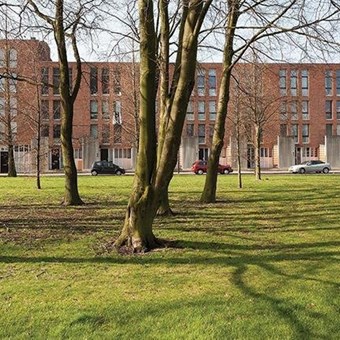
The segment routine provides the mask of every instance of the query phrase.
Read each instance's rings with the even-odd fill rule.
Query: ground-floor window
[[[120,148],[121,149],[115,149],[114,151],[115,159],[120,159],[124,158],[131,159],[131,149],[129,148],[124,149]]]

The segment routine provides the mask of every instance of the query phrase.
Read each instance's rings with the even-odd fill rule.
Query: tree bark
[[[257,180],[261,180],[261,170],[260,157],[261,139],[261,130],[260,126],[256,124],[255,127],[255,177]]]
[[[74,99],[70,93],[71,86],[69,80],[69,74],[66,43],[65,40],[65,33],[63,25],[64,5],[62,0],[58,0],[56,6],[56,18],[54,26],[54,35],[58,50],[58,56],[60,72],[60,82],[59,87],[61,103],[61,139],[65,178],[65,188],[63,204],[66,205],[80,205],[84,204],[80,197],[78,190],[77,175],[77,170],[75,165],[73,145],[72,143],[73,127],[73,107]]]
[[[128,206],[124,224],[120,235],[114,246],[118,248],[125,244],[131,247],[131,251],[136,252],[149,250],[159,245],[152,231],[152,225],[163,196],[166,191],[171,180],[176,163],[187,106],[190,97],[194,82],[197,52],[197,39],[206,11],[212,1],[210,0],[205,3],[199,0],[193,0],[184,5],[189,7],[188,14],[183,20],[183,36],[180,40],[180,45],[175,68],[176,86],[171,94],[171,110],[169,110],[169,117],[164,134],[164,140],[158,147],[158,153],[156,149],[156,125],[155,112],[156,90],[156,36],[153,17],[153,0],[139,0],[140,32],[140,68],[141,72],[140,79],[140,139],[133,191]]]
[[[201,202],[208,203],[212,203],[216,202],[216,193],[218,169],[219,160],[224,141],[225,129],[225,123],[227,115],[228,104],[230,96],[230,83],[232,67],[234,35],[239,14],[239,1],[228,1],[229,11],[227,22],[227,26],[225,30],[225,36],[226,40],[224,48],[223,70],[221,83],[219,90],[218,105],[211,148],[208,163],[208,171],[205,180],[205,185],[201,197]]]

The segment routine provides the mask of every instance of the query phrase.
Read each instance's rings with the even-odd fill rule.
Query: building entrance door
[[[8,153],[7,151],[4,151],[0,152],[0,173],[8,173]]]
[[[101,149],[100,152],[100,160],[107,160],[108,162],[108,149]]]
[[[60,149],[58,148],[53,148],[51,152],[51,169],[54,170],[59,170],[60,168]]]
[[[207,148],[200,148],[199,151],[199,160],[203,160],[207,161],[209,156],[209,149]]]
[[[255,168],[255,156],[254,147],[250,145],[248,145],[247,150],[247,168],[251,169]]]

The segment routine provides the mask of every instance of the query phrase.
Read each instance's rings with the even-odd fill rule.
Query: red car
[[[198,160],[194,162],[192,166],[192,171],[196,174],[200,174],[200,175],[207,172],[207,161]],[[233,172],[233,170],[230,165],[223,165],[219,164],[218,167],[218,172],[221,174],[228,174],[232,172]]]

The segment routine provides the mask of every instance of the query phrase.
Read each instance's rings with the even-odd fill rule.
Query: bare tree
[[[219,2],[215,3],[216,15],[223,14],[226,18],[223,31],[225,41],[223,53],[223,70],[219,95],[217,112],[212,145],[208,162],[209,171],[206,177],[205,185],[201,197],[201,202],[216,202],[217,169],[220,155],[223,146],[228,103],[230,96],[230,81],[232,68],[241,60],[248,49],[256,42],[256,49],[261,51],[266,57],[270,57],[273,46],[280,52],[279,47],[289,43],[298,48],[304,55],[308,54],[308,48],[316,48],[318,44],[327,44],[328,48],[338,46],[333,36],[334,30],[333,23],[339,20],[339,9],[332,7],[330,0],[326,2],[308,3],[302,0],[288,0],[284,2],[278,0],[252,1],[228,0],[224,9],[224,3]]]
[[[163,132],[163,137],[156,142],[156,130],[155,107],[157,79],[156,64],[157,57],[155,21],[154,20],[153,1],[147,0],[139,0],[140,38],[140,131],[140,141],[134,185],[128,206],[124,225],[121,234],[115,244],[117,248],[125,244],[131,247],[134,252],[144,251],[156,247],[159,243],[152,231],[153,222],[163,196],[172,177],[176,162],[187,105],[193,88],[197,53],[197,41],[201,26],[211,1],[203,2],[199,0],[184,1],[182,10],[181,21],[178,37],[178,51],[169,95],[169,103],[165,119],[165,128]],[[164,10],[168,10],[165,5]]]
[[[0,104],[0,124],[2,127],[0,125],[0,139],[4,139],[6,141],[8,152],[8,177],[16,177],[17,175],[14,156],[14,148],[16,132],[16,99],[15,95],[16,89],[16,79],[15,66],[16,51],[9,46],[8,42],[10,30],[8,23],[9,20],[6,6],[5,9],[1,16],[3,20],[4,26],[1,30],[4,32],[5,40],[4,48],[2,50],[1,61],[2,75],[0,80],[1,82],[1,90],[4,94]]]
[[[48,30],[52,31],[57,46],[59,67],[60,71],[59,89],[61,102],[61,137],[62,151],[64,163],[65,181],[65,190],[63,203],[66,205],[78,205],[83,204],[78,191],[77,174],[74,157],[72,141],[73,121],[73,113],[74,103],[78,94],[81,82],[82,66],[77,44],[77,31],[81,25],[85,25],[84,21],[84,17],[94,6],[94,1],[81,2],[75,7],[68,3],[66,5],[63,0],[49,1],[49,6],[41,5],[32,0],[27,0],[27,10],[37,18],[41,19]],[[70,82],[67,51],[67,40],[70,42],[76,62],[76,78],[73,88]],[[37,26],[39,26],[39,20],[37,20]],[[51,9],[47,12],[46,7]]]

